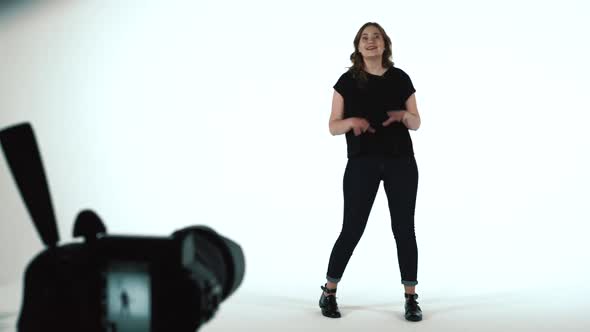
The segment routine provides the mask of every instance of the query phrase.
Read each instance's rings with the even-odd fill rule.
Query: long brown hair
[[[380,32],[383,38],[385,48],[382,57],[382,65],[384,68],[388,68],[394,65],[392,58],[391,40],[382,27],[378,23],[374,22],[367,22],[359,29],[354,39],[353,46],[354,44],[354,52],[350,55],[350,59],[353,65],[349,69],[352,73],[354,78],[359,79],[366,82],[367,78],[366,72],[364,70],[364,64],[363,57],[358,47],[361,39],[363,30],[369,26],[373,26],[377,28]]]

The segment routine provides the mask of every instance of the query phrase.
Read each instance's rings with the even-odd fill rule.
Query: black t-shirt
[[[383,122],[388,118],[387,111],[394,110],[406,110],[405,101],[416,91],[409,76],[402,69],[391,67],[381,76],[374,75],[367,73],[368,80],[364,82],[354,78],[350,70],[342,74],[334,86],[335,90],[344,97],[344,118],[357,117],[365,118],[377,132],[373,133],[366,132],[356,137],[351,129],[346,134],[348,158],[363,155],[382,155],[391,156],[414,155],[411,137],[406,126],[400,122],[393,123],[386,127],[381,126]]]

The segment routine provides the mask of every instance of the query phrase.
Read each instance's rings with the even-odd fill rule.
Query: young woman
[[[405,293],[405,319],[412,321],[422,320],[422,313],[417,301],[418,296],[414,290],[417,283],[417,247],[414,229],[414,214],[418,181],[418,172],[409,130],[418,130],[420,122],[412,81],[406,73],[393,65],[390,39],[379,24],[370,21],[360,28],[354,40],[354,51],[351,55],[352,66],[338,80],[334,86],[332,109],[329,122],[329,130],[332,135],[346,134],[348,158],[343,180],[344,202],[344,214],[342,230],[332,250],[327,271],[327,283],[321,287],[323,291],[319,303],[324,316],[335,318],[341,317],[336,300],[336,289],[348,262],[365,228],[380,182],[383,181],[389,207],[392,228],[397,248],[398,262]],[[388,280],[389,276],[377,276],[378,280]]]

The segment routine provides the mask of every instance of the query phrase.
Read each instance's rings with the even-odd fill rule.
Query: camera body
[[[159,332],[163,331],[192,332],[213,317],[220,303],[233,293],[241,284],[245,271],[244,255],[239,245],[206,226],[189,226],[163,237],[107,235],[106,227],[96,213],[90,210],[81,211],[75,220],[73,236],[85,240],[58,246],[59,238],[46,180],[32,127],[27,123],[0,131],[0,142],[14,178],[33,221],[46,248],[29,263],[25,272],[23,299],[17,326],[19,332],[71,331],[104,332]]]
[[[178,232],[169,237],[106,236],[94,240],[48,248],[35,257],[25,272],[24,298],[18,325],[20,331],[193,331],[212,317],[223,297],[221,283],[209,272],[202,271],[210,269],[197,260],[190,261],[185,257],[186,267],[183,263],[182,248],[187,246],[186,242],[195,240],[204,233],[215,236],[211,230],[204,228],[195,228]]]

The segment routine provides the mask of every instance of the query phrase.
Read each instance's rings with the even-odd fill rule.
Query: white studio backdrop
[[[374,1],[370,3],[335,1],[62,1],[37,2],[0,15],[0,128],[29,120],[36,130],[63,242],[71,241],[72,224],[79,210],[90,207],[101,216],[111,234],[167,235],[190,224],[206,224],[244,246],[248,271],[242,288],[265,293],[293,292],[322,285],[330,252],[340,230],[342,215],[341,181],[346,161],[345,137],[329,135],[328,124],[333,84],[348,65],[355,32],[366,21],[379,21],[393,40],[394,63],[412,77],[423,124],[412,136],[420,173],[416,225],[419,253],[420,290],[481,293],[527,288],[550,292],[574,286],[588,296],[587,239],[590,217],[586,204],[590,186],[587,125],[590,100],[585,90],[590,84],[590,49],[587,42],[589,5],[583,1]],[[367,228],[342,280],[350,288],[368,289],[370,284],[390,282],[395,292],[402,291],[384,192],[379,191]],[[20,282],[26,263],[42,248],[3,158],[0,165],[0,285]]]

